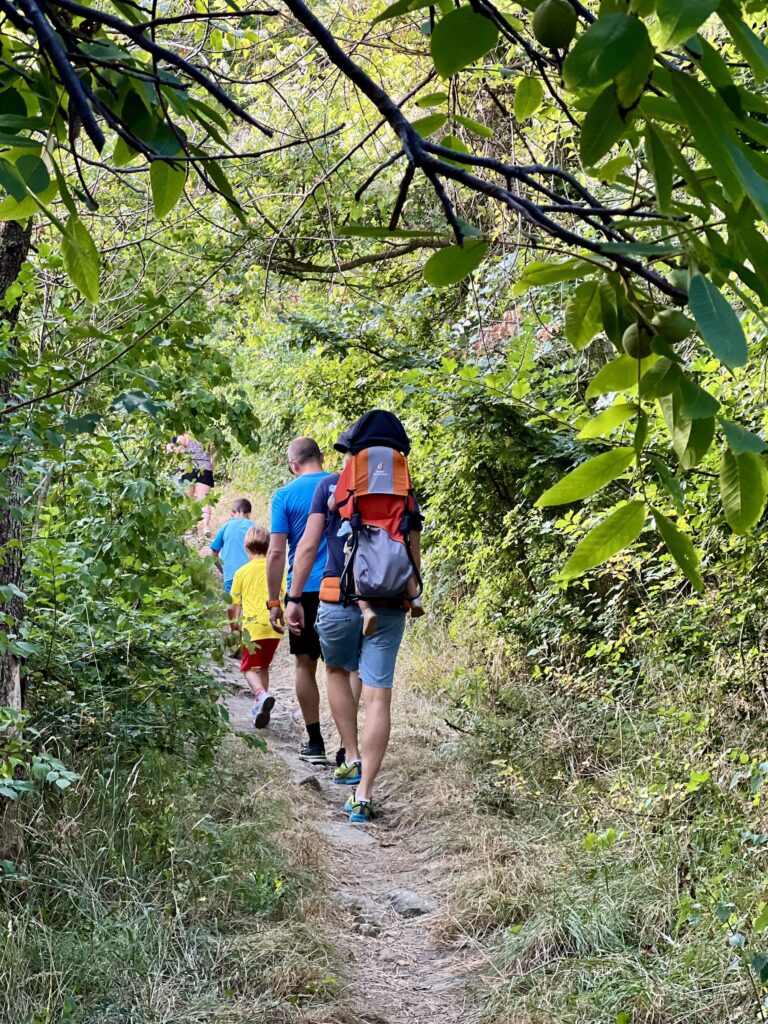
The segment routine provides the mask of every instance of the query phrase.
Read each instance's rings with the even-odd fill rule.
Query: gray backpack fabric
[[[415,571],[405,545],[393,540],[385,530],[377,526],[364,525],[359,532],[354,559],[354,579],[357,596],[364,599],[405,597],[406,584]]]

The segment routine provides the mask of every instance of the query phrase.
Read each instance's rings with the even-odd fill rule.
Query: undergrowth
[[[453,739],[434,744],[425,755],[448,824],[440,849],[452,881],[441,932],[444,941],[468,943],[482,949],[487,965],[474,989],[484,1024],[542,1024],[554,1020],[569,1024],[685,1024],[764,1020],[766,1001],[763,930],[768,926],[764,885],[768,824],[761,800],[767,769],[761,718],[749,713],[744,679],[736,681],[725,654],[716,671],[692,676],[645,638],[636,675],[620,686],[609,675],[601,688],[590,667],[540,673],[521,651],[508,648],[504,657],[486,658],[476,642],[433,621],[410,632],[408,675],[425,692],[440,695]]]
[[[0,1019],[6,1024],[155,1024],[166,1022],[219,1024],[261,1020],[280,1022],[314,1019],[312,1013],[336,987],[332,956],[317,929],[323,897],[315,855],[293,830],[287,807],[273,797],[265,764],[235,736],[224,743],[217,766],[192,768],[184,757],[148,751],[131,770],[85,774],[76,787],[29,810],[20,824],[24,846],[15,877],[7,879],[0,892]]]

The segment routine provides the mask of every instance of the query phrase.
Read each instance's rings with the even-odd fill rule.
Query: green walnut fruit
[[[577,20],[576,11],[568,0],[544,0],[536,10],[533,18],[532,27],[533,35],[540,44],[549,49],[563,49],[568,47],[576,32]]]
[[[664,309],[654,316],[651,322],[657,333],[672,344],[680,342],[688,336],[695,328],[694,322],[680,311],[673,309]]]
[[[670,282],[674,287],[687,294],[689,285],[689,273],[687,269],[677,268],[672,268],[667,275]]]
[[[651,352],[652,333],[645,326],[635,323],[626,328],[622,337],[622,346],[626,354],[633,358],[638,360],[646,358]]]

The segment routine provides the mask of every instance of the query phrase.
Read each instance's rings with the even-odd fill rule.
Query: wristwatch
[[[271,610],[273,608],[281,608],[281,603],[279,599],[275,599],[273,600],[267,600],[266,605],[267,609]]]
[[[285,599],[286,603],[298,603],[300,604],[302,600],[301,597],[295,597],[288,595]]]

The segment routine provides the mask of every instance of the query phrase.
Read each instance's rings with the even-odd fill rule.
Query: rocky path
[[[298,752],[303,733],[298,706],[293,695],[292,664],[285,644],[281,644],[273,667],[271,691],[277,699],[270,726],[262,733],[268,744],[268,757],[276,760],[287,785],[294,788],[296,813],[305,828],[314,830],[323,853],[331,898],[337,907],[340,926],[332,937],[345,962],[340,1013],[326,1024],[459,1024],[472,1024],[476,1017],[467,988],[473,965],[467,950],[439,948],[431,935],[442,914],[439,864],[430,855],[436,844],[424,843],[424,832],[409,830],[402,824],[403,799],[387,794],[386,762],[379,794],[384,812],[376,822],[366,826],[351,826],[341,812],[349,788],[331,785],[331,768],[313,768],[299,761]],[[251,733],[250,694],[244,689],[234,661],[222,671],[237,690],[227,701],[234,729]],[[405,756],[395,741],[390,760]],[[426,820],[424,829],[440,829],[439,821]],[[336,736],[331,725],[324,730],[327,738]]]

